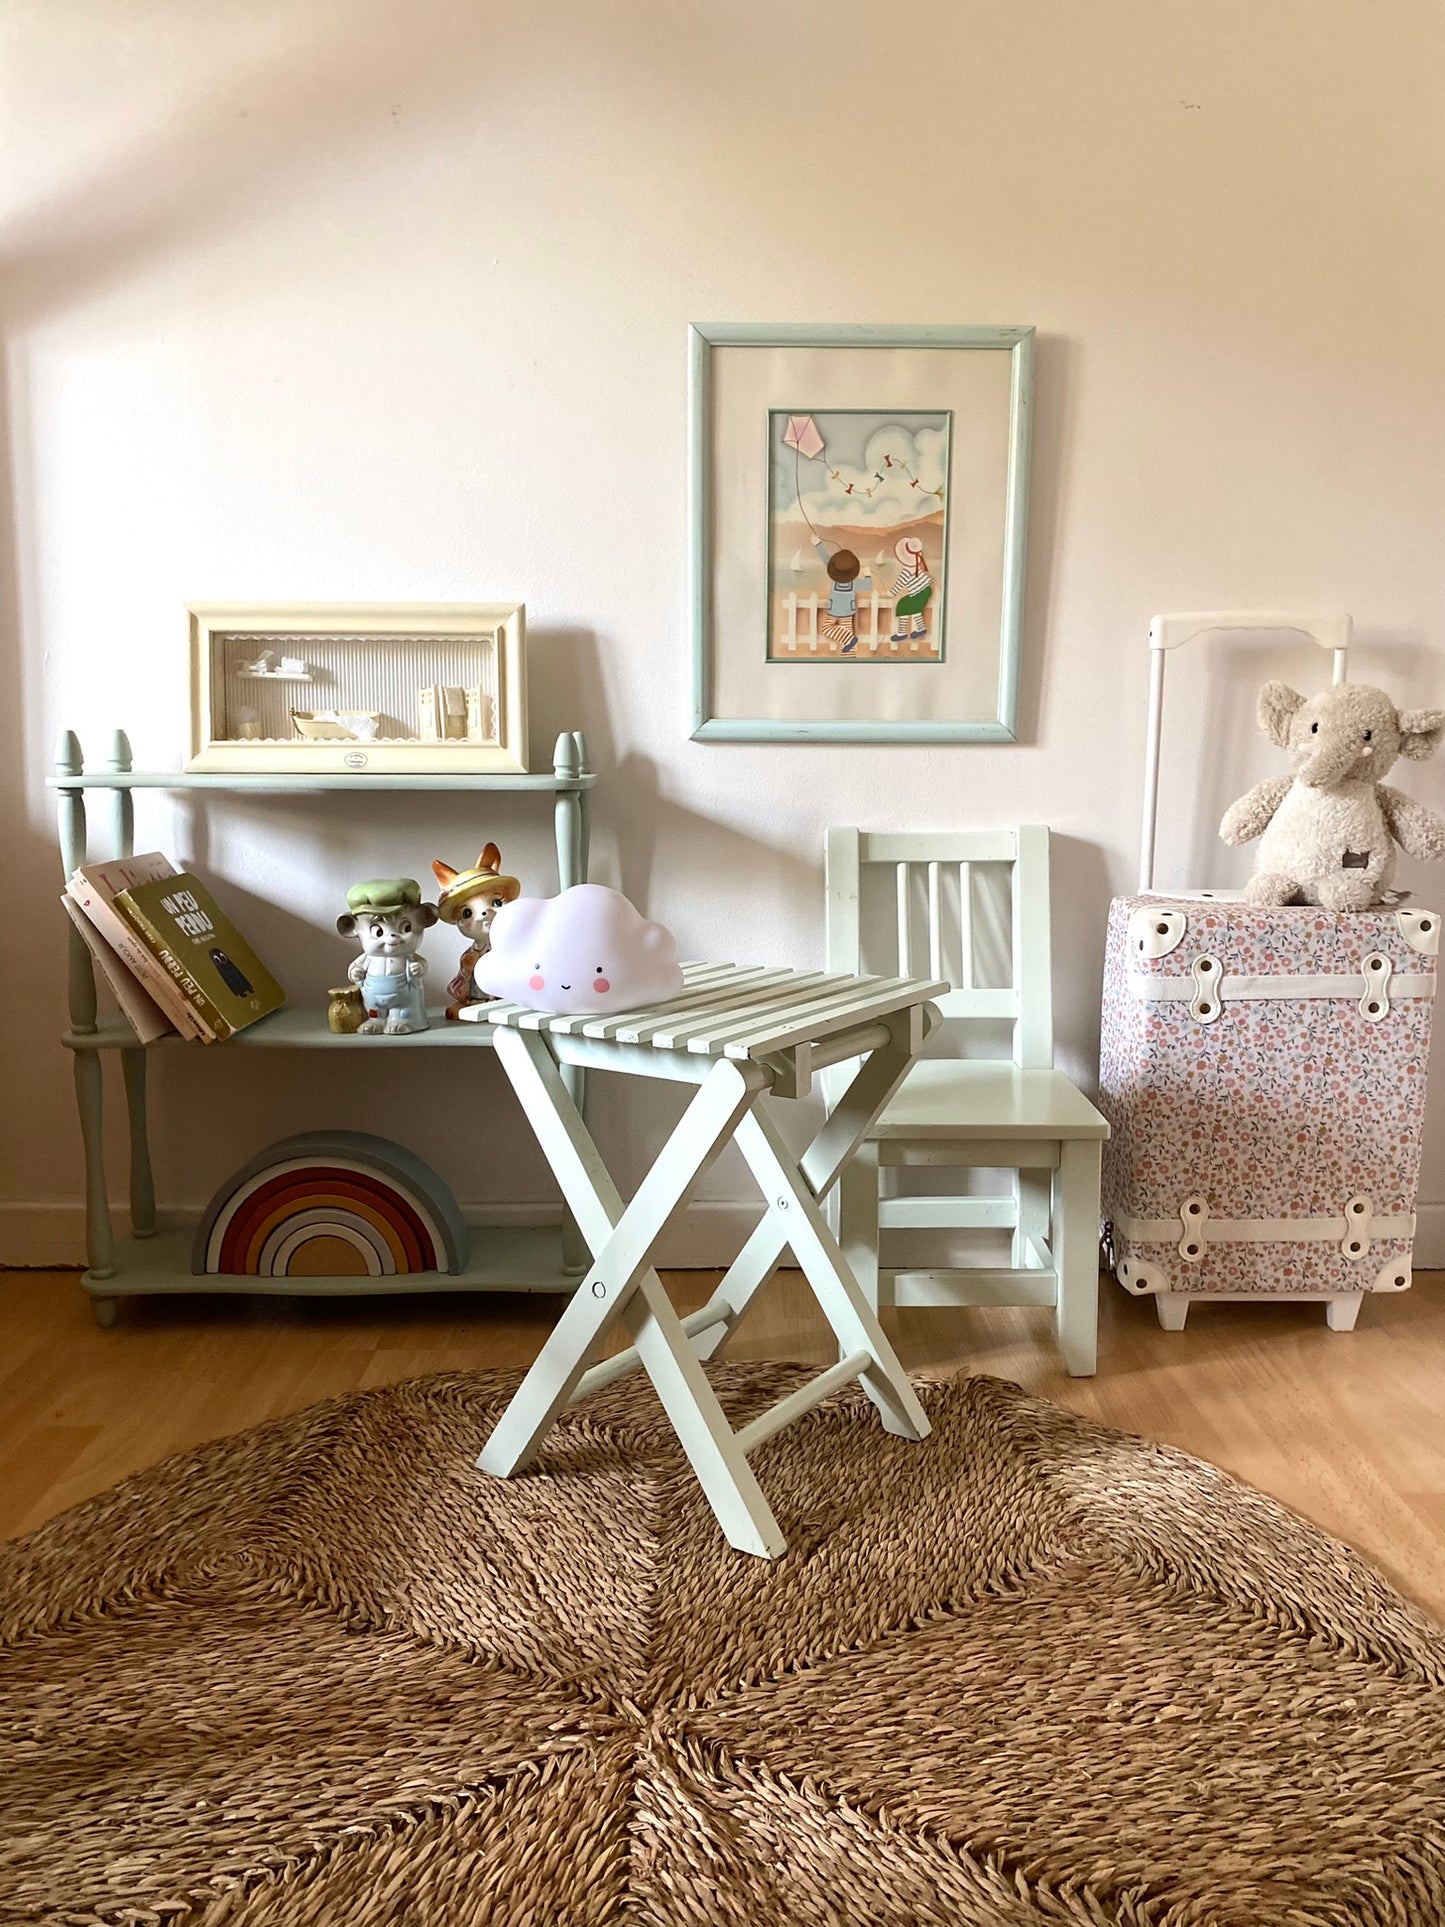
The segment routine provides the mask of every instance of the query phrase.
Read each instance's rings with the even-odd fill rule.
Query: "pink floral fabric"
[[[1364,989],[1363,958],[1376,951],[1390,958],[1395,976],[1435,977],[1437,960],[1406,943],[1394,910],[1342,914],[1310,906],[1279,908],[1151,896],[1115,899],[1108,918],[1099,1099],[1113,1134],[1104,1151],[1103,1206],[1116,1257],[1146,1261],[1165,1272],[1170,1290],[1200,1294],[1366,1290],[1390,1258],[1410,1262],[1410,1240],[1371,1238],[1362,1257],[1347,1258],[1339,1242],[1206,1243],[1202,1258],[1188,1263],[1177,1250],[1182,1232],[1164,1242],[1134,1242],[1119,1234],[1118,1216],[1175,1221],[1185,1198],[1202,1194],[1212,1216],[1229,1220],[1342,1216],[1349,1198],[1366,1196],[1376,1217],[1408,1215],[1415,1209],[1432,1008],[1429,998],[1393,998],[1386,1018],[1371,1023],[1358,1008],[1358,996],[1228,1001],[1215,1022],[1197,1022],[1187,1001],[1152,1001],[1135,988],[1140,976],[1193,982],[1193,960],[1207,953],[1231,976],[1353,976]],[[1168,955],[1150,959],[1130,943],[1130,914],[1141,907],[1183,914],[1185,936]]]

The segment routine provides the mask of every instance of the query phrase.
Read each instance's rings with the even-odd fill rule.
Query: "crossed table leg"
[[[496,1050],[593,1256],[592,1265],[487,1442],[477,1464],[505,1477],[527,1466],[563,1409],[639,1364],[647,1371],[728,1541],[740,1550],[775,1558],[786,1542],[747,1461],[750,1453],[774,1432],[850,1380],[859,1379],[889,1431],[916,1440],[928,1435],[929,1422],[822,1214],[820,1202],[905,1075],[913,1059],[907,1011],[893,1021],[801,1158],[796,1158],[757,1102],[772,1083],[770,1070],[754,1062],[615,1051],[615,1063],[662,1076],[682,1076],[700,1085],[630,1204],[624,1204],[559,1073],[557,1057],[607,1064],[596,1045],[499,1026]],[[840,1343],[840,1361],[735,1434],[709,1384],[701,1361],[725,1345],[755,1295],[791,1247]],[[763,1218],[705,1308],[682,1319],[676,1313],[648,1257],[670,1214],[729,1141],[735,1139],[769,1203]],[[587,1369],[606,1334],[620,1319],[634,1339],[631,1350]]]

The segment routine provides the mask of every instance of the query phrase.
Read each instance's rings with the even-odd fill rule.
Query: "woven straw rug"
[[[626,1381],[586,1403],[554,1433],[538,1474],[494,1482],[471,1465],[514,1375],[445,1375],[341,1399],[168,1461],[0,1552],[0,1921],[208,1923],[208,1927],[603,1927],[603,1923],[916,1927],[1120,1922],[1153,1927],[1425,1927],[1445,1920],[1445,1636],[1356,1557],[1260,1495],[1187,1457],[1097,1428],[993,1379],[921,1388],[937,1430],[922,1447],[889,1437],[854,1391],[778,1435],[755,1459],[791,1548],[774,1566],[729,1551],[644,1380]],[[791,1366],[737,1366],[716,1375],[736,1424],[806,1376]]]

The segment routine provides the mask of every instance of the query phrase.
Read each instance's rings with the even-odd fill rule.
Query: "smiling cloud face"
[[[583,883],[549,899],[520,898],[498,911],[491,930],[491,949],[475,969],[477,985],[491,995],[553,1013],[606,1013],[663,1002],[682,993],[683,981],[673,936],[663,925],[647,921],[625,897],[606,887]]]

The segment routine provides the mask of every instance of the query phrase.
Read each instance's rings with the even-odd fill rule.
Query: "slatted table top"
[[[768,1056],[874,1022],[947,993],[948,983],[930,979],[834,974],[699,962],[683,965],[684,992],[663,1005],[600,1016],[555,1015],[504,1001],[471,1006],[460,1013],[468,1020],[524,1030],[651,1047],[664,1051],[740,1059]]]

